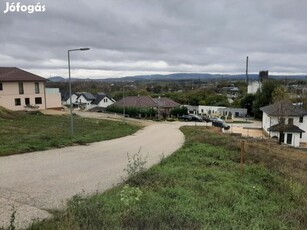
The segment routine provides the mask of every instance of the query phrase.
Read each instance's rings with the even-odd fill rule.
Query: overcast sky
[[[10,1],[0,0],[0,60],[1,66],[15,66],[40,75],[46,77],[59,75],[64,77],[68,77],[67,62],[67,50],[82,47],[90,47],[90,51],[78,52],[71,52],[72,77],[97,78],[127,76],[143,74],[165,74],[177,72],[186,72],[219,73],[225,74],[244,73],[246,56],[249,56],[250,72],[257,73],[261,70],[268,70],[272,73],[307,74],[307,0],[301,0],[39,0],[20,0],[21,5],[36,5],[45,6],[45,11],[32,13],[20,12],[4,12],[8,3],[15,3],[19,1]]]

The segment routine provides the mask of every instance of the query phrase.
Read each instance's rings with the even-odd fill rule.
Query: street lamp
[[[68,50],[68,63],[69,79],[69,88],[70,104],[70,123],[71,135],[75,134],[74,133],[73,120],[73,115],[72,108],[73,110],[72,101],[72,94],[71,79],[70,62],[70,52],[73,51],[86,51],[91,49],[89,48],[80,48],[76,49],[72,49]]]
[[[125,86],[123,86],[123,120],[125,123],[125,97],[124,92]]]

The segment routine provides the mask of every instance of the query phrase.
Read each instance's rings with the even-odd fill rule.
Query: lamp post
[[[71,79],[70,62],[70,52],[75,51],[86,51],[91,49],[89,48],[80,48],[76,49],[72,49],[68,50],[68,63],[69,79],[69,88],[70,104],[70,123],[71,135],[75,134],[74,133],[73,120],[73,115],[72,108],[73,110],[72,101],[72,94]]]
[[[123,86],[123,120],[125,123],[125,97],[124,92],[125,86]]]

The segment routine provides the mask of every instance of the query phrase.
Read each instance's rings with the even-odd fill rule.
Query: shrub
[[[126,184],[119,193],[120,199],[122,203],[126,206],[130,206],[136,204],[140,199],[143,193],[138,187],[132,187],[127,184]]]
[[[131,117],[135,117],[139,116],[144,117],[151,117],[156,115],[157,113],[157,111],[155,109],[151,108],[141,108],[129,107],[125,107],[125,114],[130,116]],[[119,113],[123,113],[123,109],[122,107],[114,106],[111,105],[106,108],[106,111],[110,112]]]
[[[170,113],[171,115],[176,117],[184,115],[188,113],[188,109],[185,107],[178,107],[173,109],[172,109]]]

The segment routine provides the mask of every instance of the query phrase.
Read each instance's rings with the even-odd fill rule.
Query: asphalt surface
[[[52,217],[48,210],[64,208],[66,200],[79,193],[89,194],[106,190],[120,183],[126,175],[123,170],[127,167],[128,160],[127,154],[132,155],[140,151],[143,157],[146,157],[148,167],[159,162],[162,156],[169,155],[181,147],[184,142],[184,136],[179,129],[182,123],[154,123],[147,126],[133,135],[107,141],[93,143],[86,146],[74,146],[57,149],[10,156],[0,158],[0,226],[8,226],[12,212],[12,210],[16,210],[16,219],[15,223],[18,228],[23,228],[28,226],[34,219],[37,220]]]

